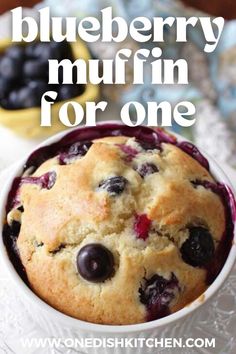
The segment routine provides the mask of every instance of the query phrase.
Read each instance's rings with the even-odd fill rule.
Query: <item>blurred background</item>
[[[204,40],[201,36],[201,31],[196,28],[189,32],[188,43],[175,44],[175,31],[168,29],[166,33],[167,41],[162,47],[164,57],[173,59],[184,58],[188,61],[190,84],[186,86],[175,85],[165,86],[150,85],[148,66],[145,75],[146,81],[144,85],[138,86],[130,85],[127,76],[127,85],[94,87],[89,85],[82,87],[58,85],[59,100],[54,113],[56,121],[60,102],[73,97],[83,104],[88,100],[95,100],[101,97],[109,102],[109,110],[98,117],[100,120],[119,119],[120,107],[126,102],[135,100],[144,104],[148,101],[170,101],[173,105],[184,100],[192,101],[197,108],[196,123],[191,129],[181,129],[176,125],[172,129],[192,140],[200,147],[216,158],[234,183],[236,179],[236,6],[235,0],[116,0],[111,1],[101,0],[46,0],[42,2],[35,0],[0,0],[0,186],[7,180],[10,166],[26,154],[48,135],[53,134],[54,130],[42,131],[39,126],[39,105],[40,91],[44,90],[47,84],[47,70],[44,65],[48,58],[59,57],[112,58],[120,47],[138,49],[138,44],[129,39],[125,43],[106,45],[97,42],[88,48],[78,41],[73,48],[64,43],[59,47],[53,43],[48,46],[34,44],[26,48],[15,47],[9,41],[11,25],[9,9],[19,6],[24,6],[24,15],[37,17],[37,9],[50,5],[52,16],[76,16],[80,18],[87,16],[99,16],[99,10],[112,5],[114,15],[120,15],[128,21],[137,16],[160,16],[164,17],[173,16],[222,16],[226,19],[225,28],[220,42],[215,52],[211,54],[203,53]],[[15,288],[1,269],[0,280],[0,306],[1,310],[0,329],[0,353],[23,353],[19,348],[20,338],[43,338],[49,336],[32,321],[31,314],[27,313]],[[236,278],[234,273],[207,312],[202,313],[202,318],[194,328],[195,338],[216,337],[218,343],[214,353],[235,353],[235,338],[236,318],[234,309],[235,301]],[[43,354],[41,349],[33,351],[24,349],[24,354]],[[52,354],[52,348],[45,349],[44,353]],[[147,48],[151,47],[153,43],[147,43]],[[55,125],[55,130],[62,128]],[[195,348],[191,353],[196,353]]]
[[[226,20],[225,28],[220,42],[215,52],[208,54],[203,52],[204,40],[198,27],[189,32],[189,42],[176,45],[174,29],[167,29],[166,38],[168,39],[162,47],[164,58],[184,58],[188,61],[190,84],[186,86],[176,85],[151,85],[149,79],[148,65],[146,66],[145,85],[131,85],[127,76],[127,85],[109,86],[105,85],[98,88],[57,88],[62,91],[61,101],[76,96],[83,103],[87,96],[95,100],[100,96],[109,101],[109,111],[99,116],[100,120],[119,118],[119,108],[125,103],[131,100],[135,100],[144,104],[148,101],[159,101],[168,100],[174,105],[183,100],[188,100],[193,102],[197,108],[196,123],[193,128],[182,128],[176,125],[172,127],[174,131],[183,135],[190,139],[218,160],[230,167],[236,168],[236,19],[236,3],[232,0],[199,1],[191,0],[115,0],[111,1],[101,0],[89,0],[85,1],[67,0],[62,1],[52,0],[46,0],[42,2],[35,0],[18,1],[14,0],[0,1],[0,38],[4,39],[10,36],[10,17],[9,10],[18,6],[23,6],[25,15],[37,16],[36,9],[47,6],[51,7],[51,16],[76,16],[80,18],[87,16],[94,16],[99,17],[99,10],[107,6],[112,6],[114,15],[121,15],[129,21],[138,16],[145,16],[149,17],[158,16],[166,17],[171,16],[201,16],[209,14],[213,16],[223,16]],[[0,59],[0,105],[0,172],[26,153],[46,136],[55,132],[41,132],[34,128],[39,125],[39,110],[31,108],[38,105],[34,99],[26,99],[27,93],[26,86],[38,90],[43,87],[42,83],[43,77],[32,77],[26,73],[20,81],[8,80],[7,85],[5,78],[1,82],[1,61],[6,61],[4,56],[17,56],[16,51],[12,54],[6,54],[7,47],[3,47]],[[138,49],[138,44],[129,39],[125,43],[106,45],[98,42],[90,45],[88,49],[91,56],[102,59],[113,58],[118,49],[122,47]],[[35,51],[33,61],[38,60],[36,56],[43,57],[46,49],[40,48]],[[24,59],[29,67],[28,61],[32,61],[32,54]],[[150,43],[144,44],[149,48],[154,44]],[[19,130],[23,123],[25,132]],[[5,93],[8,83],[10,89]],[[83,49],[76,54],[84,53]],[[21,102],[17,105],[20,96]]]

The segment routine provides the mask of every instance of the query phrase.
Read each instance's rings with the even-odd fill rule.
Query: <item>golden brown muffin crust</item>
[[[174,273],[179,283],[180,291],[170,305],[170,312],[177,311],[201,295],[206,288],[206,269],[189,265],[181,258],[180,247],[189,236],[189,225],[206,227],[211,234],[216,246],[221,238],[225,227],[224,207],[218,195],[201,186],[196,187],[190,182],[198,180],[214,181],[211,175],[196,161],[176,146],[169,144],[162,144],[162,150],[143,150],[133,138],[119,137],[109,137],[95,140],[86,155],[67,165],[60,165],[56,157],[44,162],[33,175],[40,176],[49,171],[56,171],[56,182],[50,190],[44,189],[32,184],[23,184],[20,191],[20,199],[24,209],[21,218],[21,229],[17,244],[22,262],[26,270],[31,288],[45,301],[62,312],[76,318],[90,322],[106,324],[130,324],[144,322],[147,314],[146,307],[140,301],[139,289],[143,279],[158,274],[168,279]],[[91,243],[101,243],[112,252],[115,262],[115,271],[114,276],[101,283],[92,283],[82,278],[76,267],[76,257],[80,248]],[[128,182],[124,192],[115,197],[98,187],[101,182],[112,176],[124,176]],[[145,241],[137,238],[134,231],[134,223],[135,215],[146,214],[152,223],[148,237]],[[157,165],[159,171],[142,178],[136,170],[139,165],[147,162]],[[129,161],[125,153],[120,147],[122,143],[139,152]]]

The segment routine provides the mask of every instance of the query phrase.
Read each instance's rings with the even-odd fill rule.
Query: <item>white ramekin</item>
[[[48,335],[60,338],[76,338],[80,339],[89,338],[164,338],[179,338],[184,336],[187,328],[192,325],[196,317],[197,309],[202,308],[217,292],[222,286],[229,274],[236,258],[236,236],[234,233],[234,241],[225,265],[218,276],[201,297],[197,299],[184,308],[179,311],[161,319],[150,322],[140,324],[120,326],[100,325],[81,321],[63,314],[50,306],[43,301],[29,289],[18,275],[8,257],[3,241],[2,237],[0,237],[0,256],[10,276],[15,283],[17,290],[23,297],[25,305],[30,311],[34,318],[42,328],[47,331]],[[1,219],[0,228],[0,233],[2,236],[2,228],[5,217],[5,208],[8,194],[14,178],[22,173],[22,168],[28,157],[28,156],[17,164],[9,175],[5,185],[1,192],[0,199],[0,215]],[[90,354],[101,353],[107,354],[114,353],[118,354],[125,353],[146,353],[153,352],[157,353],[158,349],[148,348],[102,348],[79,349],[79,352],[92,353]],[[227,184],[233,190],[231,183],[227,177],[218,165],[211,157],[204,153],[210,164],[210,171],[217,181]],[[65,131],[48,139],[36,148],[54,143],[66,135],[69,131]],[[117,121],[101,122],[100,124],[114,123],[118,123]],[[187,140],[178,136],[179,141]],[[76,128],[81,129],[82,127]]]

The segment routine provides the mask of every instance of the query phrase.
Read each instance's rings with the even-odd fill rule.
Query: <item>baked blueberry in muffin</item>
[[[140,323],[161,318],[181,309],[202,294],[221,270],[230,249],[233,233],[233,217],[231,208],[232,196],[228,188],[214,180],[209,171],[209,164],[196,147],[189,143],[180,143],[173,137],[161,131],[143,127],[131,128],[116,124],[106,124],[93,128],[79,129],[68,134],[57,143],[41,148],[32,154],[26,163],[22,176],[15,179],[7,203],[7,219],[4,229],[4,240],[13,263],[33,291],[50,305],[66,314],[79,319],[95,323],[119,325]]]

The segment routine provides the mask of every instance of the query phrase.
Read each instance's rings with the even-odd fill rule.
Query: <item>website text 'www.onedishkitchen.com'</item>
[[[58,349],[62,348],[75,349],[103,348],[215,348],[215,338],[64,338],[66,339],[58,338],[38,338],[35,337],[31,338],[21,338],[21,345],[25,348],[45,348]]]

